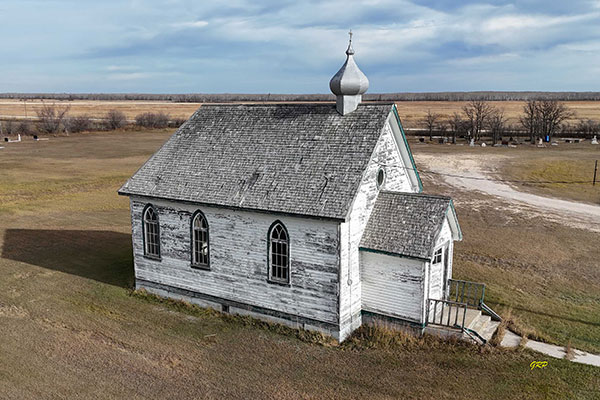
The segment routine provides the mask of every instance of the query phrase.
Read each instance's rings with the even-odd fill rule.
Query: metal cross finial
[[[354,54],[354,51],[352,47],[352,36],[353,34],[351,29],[350,28],[349,35],[349,42],[348,47],[346,53],[349,56]]]

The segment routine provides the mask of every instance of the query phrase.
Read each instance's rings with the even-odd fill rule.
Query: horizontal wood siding
[[[350,212],[348,221],[341,224],[341,268],[340,319],[342,339],[354,329],[360,325],[361,305],[361,284],[359,254],[358,246],[379,192],[376,181],[379,168],[385,168],[386,176],[382,190],[411,192],[413,190],[405,169],[413,166],[405,166],[400,155],[399,148],[389,123],[386,123],[364,175]]]
[[[338,223],[330,221],[208,207],[196,207],[192,205],[133,197],[131,202],[135,272],[136,278],[234,301],[325,322],[338,324],[338,282],[339,260]],[[275,220],[280,220],[286,227],[289,233],[291,268],[291,284],[287,286],[267,282],[267,231]],[[190,223],[193,213],[200,208],[206,217],[210,232],[210,270],[191,269],[191,250]],[[158,212],[160,229],[161,261],[145,258],[143,252],[141,219],[144,206],[149,203],[153,204]]]
[[[362,309],[369,311],[421,323],[422,309],[424,296],[423,291],[424,268],[425,262],[416,260],[392,256],[364,251],[360,251],[361,263],[362,297]]]

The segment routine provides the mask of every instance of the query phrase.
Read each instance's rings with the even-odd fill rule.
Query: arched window
[[[385,175],[385,171],[383,168],[379,168],[378,172],[377,173],[377,188],[381,188],[385,181],[386,173]]]
[[[281,222],[277,221],[271,227],[269,231],[269,279],[275,282],[288,284],[290,282],[289,239],[287,231]]]
[[[201,211],[197,211],[192,218],[191,234],[192,246],[192,266],[195,267],[209,269],[209,230],[207,220]]]
[[[144,248],[144,254],[149,257],[160,258],[160,247],[159,230],[158,215],[153,206],[149,204],[146,207],[143,213],[143,226]]]

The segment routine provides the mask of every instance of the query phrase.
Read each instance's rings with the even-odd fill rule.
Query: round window
[[[383,168],[381,168],[378,170],[377,177],[377,187],[380,188],[383,184],[385,180],[385,172]]]

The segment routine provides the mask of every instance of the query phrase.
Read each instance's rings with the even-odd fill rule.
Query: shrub
[[[187,120],[183,118],[174,118],[176,119],[172,119],[169,123],[169,127],[178,128],[184,124]]]
[[[165,128],[169,126],[169,115],[163,112],[154,113],[150,112],[140,114],[135,117],[136,125],[141,127],[150,128]]]
[[[36,132],[35,131],[33,124],[29,121],[21,121],[20,123],[16,124],[15,132],[18,134],[25,135],[32,135]]]
[[[11,135],[15,133],[16,132],[16,128],[17,126],[16,121],[12,120],[8,120],[4,121],[0,121],[0,123],[2,128],[2,132],[1,133],[5,135]]]
[[[87,131],[91,129],[93,125],[91,117],[87,115],[79,115],[81,116],[72,117],[65,120],[65,126],[68,131],[76,133],[78,132]]]
[[[37,115],[39,120],[39,128],[42,132],[49,133],[58,133],[63,126],[63,123],[70,108],[70,106],[58,107],[54,104],[44,104],[40,109],[36,110]]]
[[[116,110],[109,110],[106,116],[106,123],[108,128],[114,130],[118,129],[122,127],[126,124],[126,117],[124,113],[120,111]]]

